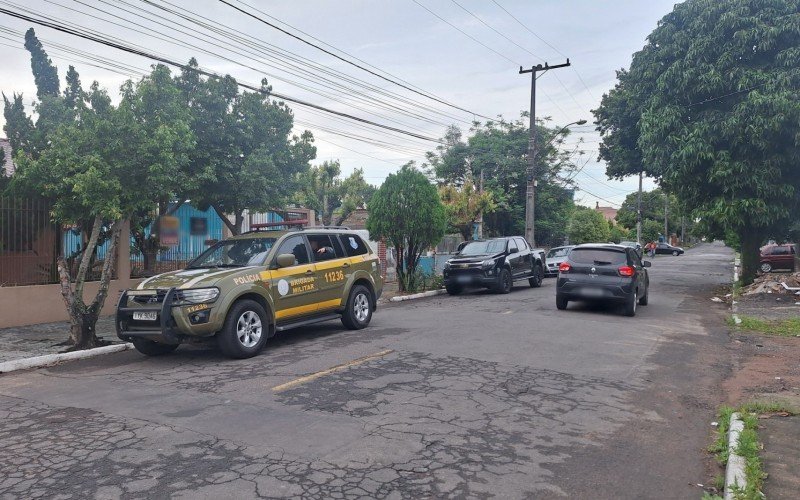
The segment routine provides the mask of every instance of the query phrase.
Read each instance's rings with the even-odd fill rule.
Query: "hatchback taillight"
[[[559,272],[566,273],[570,272],[571,266],[570,264],[566,262],[562,262],[559,266]]]
[[[622,276],[626,277],[630,277],[634,275],[635,271],[634,267],[630,266],[620,266],[618,269],[619,274]]]

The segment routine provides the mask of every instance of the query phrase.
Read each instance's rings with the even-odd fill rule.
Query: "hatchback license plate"
[[[582,295],[586,296],[587,297],[601,297],[605,295],[604,290],[603,290],[599,288],[583,288],[581,291]]]
[[[133,319],[139,321],[157,321],[157,312],[154,311],[150,312],[133,312]]]

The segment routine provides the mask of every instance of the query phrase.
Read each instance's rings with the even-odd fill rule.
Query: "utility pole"
[[[478,226],[478,239],[483,239],[483,212],[482,208],[479,215]],[[482,197],[484,190],[484,171],[485,170],[481,169],[480,174],[479,193]]]
[[[639,176],[639,185],[637,201],[637,243],[641,244],[642,220],[642,187],[643,173],[644,172],[640,171]]]
[[[528,153],[527,183],[526,190],[525,239],[534,247],[536,246],[534,231],[535,221],[535,207],[534,203],[535,199],[536,175],[536,117],[535,110],[537,73],[570,66],[569,58],[566,63],[553,66],[539,64],[527,70],[520,67],[519,74],[531,73],[530,123]]]
[[[666,192],[664,192],[664,202],[665,200],[664,209],[664,234],[665,242],[669,244],[668,223],[668,202],[669,198]]]

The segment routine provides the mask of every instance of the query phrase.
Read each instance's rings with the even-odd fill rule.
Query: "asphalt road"
[[[382,307],[367,330],[351,332],[334,323],[279,335],[259,357],[242,361],[227,360],[210,348],[181,348],[173,355],[149,359],[131,351],[45,369],[0,376],[0,498],[237,498],[270,497],[346,498],[498,497],[503,498],[698,498],[703,492],[693,485],[705,477],[703,448],[707,445],[718,383],[727,368],[713,354],[728,341],[718,326],[723,309],[709,300],[713,288],[730,281],[732,252],[720,245],[703,245],[680,257],[657,257],[651,270],[650,304],[629,319],[614,310],[570,304],[568,311],[556,310],[553,279],[537,290],[518,284],[509,296],[477,291],[457,297],[443,296]]]

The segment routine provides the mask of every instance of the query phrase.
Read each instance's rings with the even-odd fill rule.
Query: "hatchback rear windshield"
[[[604,265],[619,265],[627,263],[627,257],[625,252],[611,249],[595,249],[587,248],[585,249],[573,249],[569,255],[569,259],[575,263],[583,264]]]

